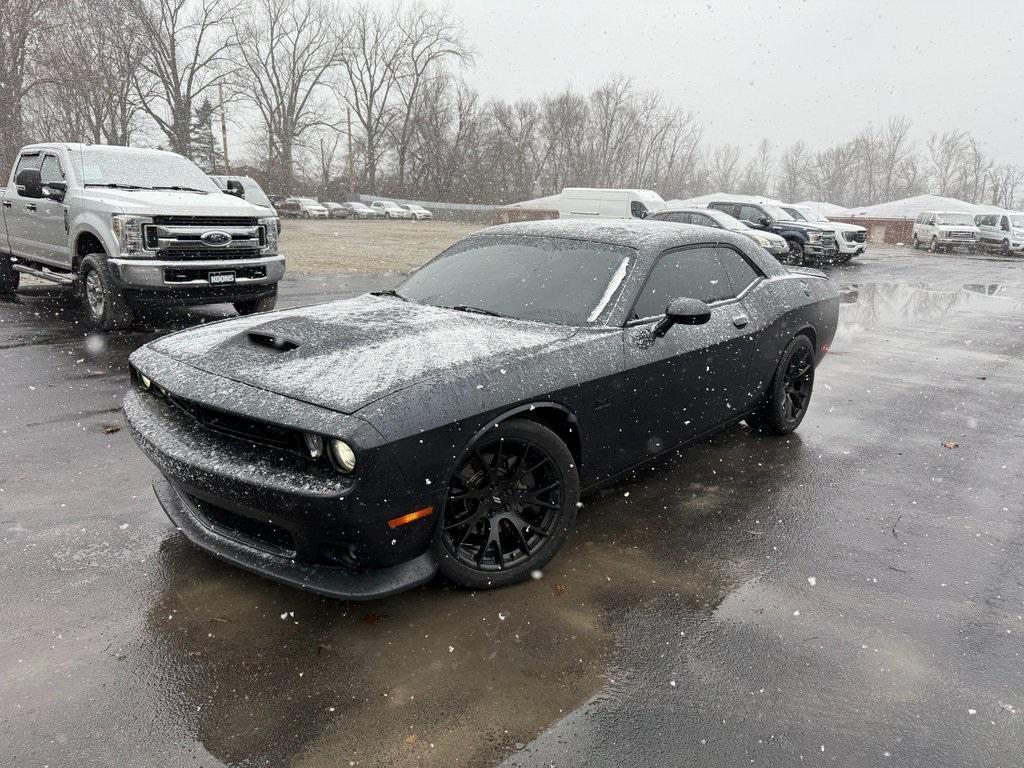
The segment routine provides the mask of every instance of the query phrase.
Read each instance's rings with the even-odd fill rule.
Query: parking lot
[[[541,766],[782,765],[1017,766],[1024,751],[1024,535],[1020,447],[1024,432],[1024,260],[878,249],[831,273],[843,291],[839,333],[817,377],[814,402],[799,432],[785,439],[757,437],[740,425],[584,500],[576,535],[540,579],[494,592],[472,593],[434,584],[371,604],[332,602],[251,576],[195,551],[165,519],[149,488],[154,471],[125,431],[118,408],[127,384],[126,355],[157,334],[230,314],[227,306],[145,316],[140,332],[90,335],[68,296],[41,284],[0,303],[0,531],[0,594],[5,629],[0,639],[0,753],[9,765],[304,766]],[[282,243],[292,260],[279,305],[310,303],[383,287],[474,227],[446,222],[286,222]]]

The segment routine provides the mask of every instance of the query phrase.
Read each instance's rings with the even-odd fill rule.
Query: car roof
[[[654,259],[666,250],[689,245],[708,243],[726,243],[739,249],[752,258],[771,275],[778,264],[765,253],[763,257],[748,237],[728,230],[654,220],[626,219],[583,220],[579,219],[548,219],[499,225],[483,229],[467,238],[503,236],[561,238],[633,248],[640,252],[641,260]],[[765,259],[772,263],[766,266]]]

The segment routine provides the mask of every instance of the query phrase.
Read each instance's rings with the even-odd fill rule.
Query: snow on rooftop
[[[782,202],[766,196],[728,193],[717,192],[682,200],[676,199],[665,202],[668,207],[704,207],[713,202],[760,203],[778,206],[783,204]]]
[[[817,214],[827,218],[834,217],[841,217],[850,215],[850,209],[834,204],[828,202],[807,200],[794,205],[808,208]]]
[[[900,219],[912,219],[927,211],[939,211],[977,214],[982,213],[1003,212],[998,206],[971,203],[954,198],[924,194],[912,197],[864,207],[850,208],[848,215],[854,217]]]
[[[560,197],[558,194],[548,196],[519,202],[507,205],[506,208],[533,210],[557,210]]]

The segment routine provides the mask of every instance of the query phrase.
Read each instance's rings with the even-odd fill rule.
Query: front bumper
[[[852,241],[846,240],[841,234],[837,234],[837,240],[838,252],[841,254],[848,254],[854,256],[864,253],[867,245],[866,241]]]
[[[959,247],[976,248],[980,244],[978,239],[946,238],[936,238],[936,244],[943,247]]]
[[[436,561],[429,550],[414,559],[389,567],[356,571],[345,568],[306,564],[287,557],[259,550],[226,529],[207,519],[198,506],[164,477],[160,477],[152,484],[157,497],[170,520],[198,548],[233,565],[283,584],[337,599],[367,600],[385,597],[428,582],[434,577],[437,571]]]
[[[271,286],[282,280],[285,270],[285,257],[279,254],[259,258],[214,260],[210,259],[169,260],[155,259],[134,259],[121,257],[111,258],[107,260],[113,278],[123,288],[131,290],[158,291],[222,287],[211,285],[208,279],[200,279],[181,281],[168,280],[170,271],[194,271],[198,276],[205,272],[237,272],[255,268],[264,270],[261,277],[237,277],[231,285],[240,287],[253,286]]]
[[[124,414],[134,440],[162,474],[166,488],[157,482],[157,494],[167,514],[194,544],[225,560],[278,581],[338,598],[372,599],[428,582],[437,569],[430,552],[435,515],[392,529],[387,521],[429,505],[440,510],[444,491],[412,492],[391,448],[367,422],[209,374],[143,347],[132,356],[132,365],[152,380],[153,388],[148,392],[135,383],[124,400]],[[282,428],[342,436],[356,447],[361,465],[355,476],[345,476],[292,450],[225,434],[174,403],[156,390],[188,394],[189,401],[220,413],[237,414],[255,411]]]

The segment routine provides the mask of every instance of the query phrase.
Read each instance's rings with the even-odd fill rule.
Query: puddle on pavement
[[[168,706],[188,709],[198,738],[206,750],[227,763],[310,766],[422,764],[444,766],[492,764],[604,689],[614,668],[617,638],[629,613],[646,603],[673,601],[681,615],[709,614],[747,576],[745,564],[722,557],[715,543],[755,524],[736,517],[752,510],[748,501],[734,498],[736,484],[724,469],[739,458],[745,472],[775,473],[780,465],[770,460],[771,441],[750,437],[740,427],[586,500],[576,536],[540,579],[498,591],[473,593],[436,584],[370,604],[334,602],[274,584],[219,563],[192,549],[180,536],[169,534],[154,570],[163,577],[136,658],[167,685]],[[789,460],[798,461],[799,439],[793,438]]]

